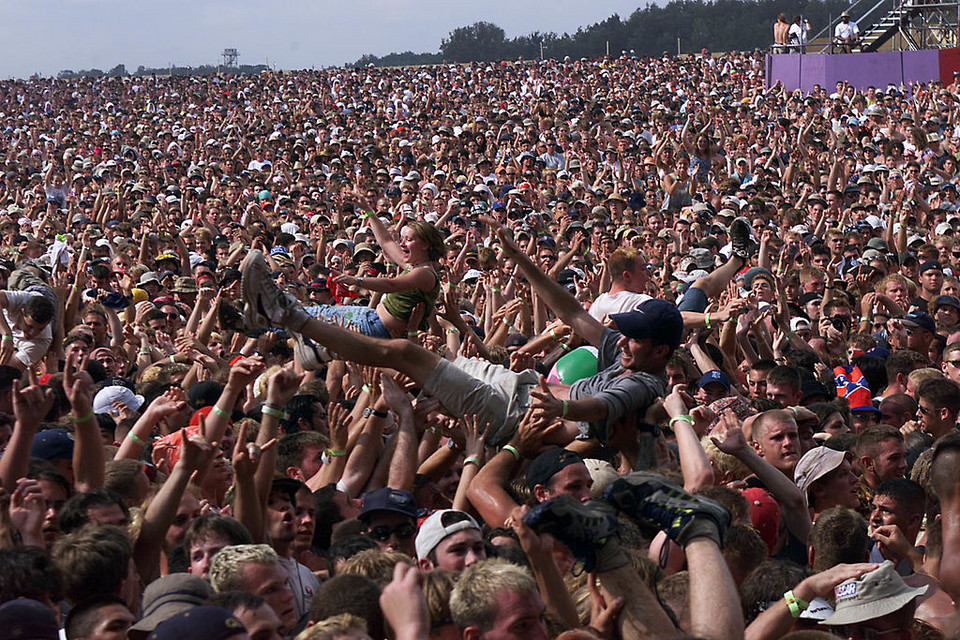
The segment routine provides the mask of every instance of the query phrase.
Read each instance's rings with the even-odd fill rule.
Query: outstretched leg
[[[702,292],[707,301],[720,295],[727,287],[737,274],[746,264],[755,247],[750,237],[750,231],[749,222],[744,218],[737,218],[731,223],[730,232],[732,249],[730,258],[726,263],[707,275],[697,279],[690,287]],[[705,309],[684,309],[681,305],[681,311],[701,311]]]
[[[373,338],[317,319],[308,314],[294,298],[276,286],[261,252],[254,249],[243,262],[241,287],[245,304],[244,315],[248,326],[254,328],[273,326],[282,327],[306,337],[337,353],[339,357],[359,364],[396,369],[422,387],[441,359],[437,355],[407,340]]]

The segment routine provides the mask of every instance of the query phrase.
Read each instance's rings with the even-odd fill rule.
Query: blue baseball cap
[[[665,300],[653,299],[643,303],[633,311],[616,314],[610,316],[618,330],[625,336],[632,339],[639,340],[650,338],[657,344],[665,344],[670,346],[674,349],[680,345],[684,329],[682,315],[674,304]]]
[[[718,383],[724,386],[725,389],[729,390],[731,386],[731,382],[727,374],[719,370],[712,370],[704,373],[697,385],[702,388],[709,384]]]
[[[246,630],[242,623],[229,611],[220,607],[208,606],[195,606],[175,615],[160,623],[148,637],[148,640],[220,640],[241,634],[246,634]]]
[[[932,333],[936,333],[937,329],[934,319],[926,312],[917,311],[907,314],[902,320],[903,325],[910,327],[919,327],[927,330]]]
[[[3,603],[0,607],[0,637],[4,640],[57,640],[59,636],[59,626],[53,612],[46,606],[35,600],[29,599],[17,599]]]
[[[31,448],[30,456],[46,460],[67,459],[71,459],[73,455],[74,443],[74,439],[63,429],[46,429],[35,434]]]
[[[418,513],[414,496],[411,492],[386,487],[364,494],[360,519],[364,520],[368,519],[371,513],[377,511],[390,511],[411,517],[416,519]]]
[[[933,305],[934,309],[945,306],[960,309],[960,299],[954,296],[946,295],[941,295],[936,298]]]

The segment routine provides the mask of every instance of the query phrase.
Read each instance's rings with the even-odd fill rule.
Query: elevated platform
[[[916,51],[886,51],[871,53],[831,54],[768,54],[766,62],[766,84],[768,88],[779,80],[787,90],[799,89],[808,93],[816,84],[832,92],[838,81],[844,81],[861,90],[870,87],[884,88],[891,84],[909,86],[910,82],[929,82],[940,79],[945,86],[953,83],[953,71],[960,71],[960,48],[928,49]]]
[[[960,47],[960,0],[852,0],[846,11],[860,28],[860,41],[855,51],[865,53],[892,50],[907,50],[914,51]],[[836,53],[832,42],[834,31],[840,20],[838,15],[809,38],[807,53]]]

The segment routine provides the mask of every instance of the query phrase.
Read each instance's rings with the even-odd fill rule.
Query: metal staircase
[[[847,10],[861,28],[860,45],[855,51],[874,52],[883,49],[908,50],[933,49],[958,46],[960,42],[960,0],[877,0],[870,6],[871,0],[854,0]],[[833,53],[832,39],[837,20],[832,21],[809,39],[807,47],[807,52]]]
[[[865,31],[861,33],[861,52],[873,52],[897,34],[903,19],[907,13],[907,9],[904,5],[892,9],[882,16],[880,20]],[[910,49],[915,50],[919,48],[909,39],[907,43]]]

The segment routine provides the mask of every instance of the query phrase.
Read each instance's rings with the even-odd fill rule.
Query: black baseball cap
[[[540,454],[532,461],[526,474],[526,483],[532,491],[536,485],[546,485],[554,475],[569,465],[583,462],[582,458],[575,452],[564,449],[551,449]]]
[[[418,517],[415,499],[412,492],[386,487],[369,492],[364,495],[360,520],[367,520],[372,512],[379,511],[390,511],[414,518]]]

